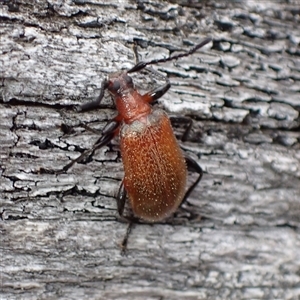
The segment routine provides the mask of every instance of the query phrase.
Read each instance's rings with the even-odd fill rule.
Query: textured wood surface
[[[1,266],[0,299],[300,299],[300,117],[300,18],[299,1],[86,1],[25,1],[1,1],[1,40],[0,158]],[[117,219],[115,196],[123,174],[117,140],[100,150],[85,164],[76,164],[66,173],[59,175],[40,173],[41,168],[59,169],[93,145],[99,136],[93,130],[100,130],[115,114],[109,96],[105,96],[102,109],[80,114],[72,110],[73,106],[92,100],[98,95],[101,82],[108,73],[134,66],[133,42],[137,42],[140,59],[147,60],[164,57],[181,50],[186,50],[208,36],[213,36],[214,42],[190,57],[153,67],[171,78],[172,88],[157,104],[172,114],[191,116],[194,121],[193,131],[182,147],[206,170],[203,179],[184,206],[170,219],[160,224],[136,224],[130,235],[126,255],[121,254],[120,245],[128,226]],[[140,90],[147,91],[160,83],[159,79],[142,72],[133,76]],[[179,138],[185,128],[177,123],[175,133]],[[196,175],[190,174],[190,184]]]

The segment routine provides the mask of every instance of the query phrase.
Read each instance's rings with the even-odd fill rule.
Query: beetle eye
[[[126,83],[128,86],[132,86],[133,84],[132,78],[130,76],[126,75],[125,77],[124,75],[124,79]]]
[[[119,90],[120,86],[120,82],[119,81],[115,81],[110,83],[109,88],[111,91],[116,92]]]

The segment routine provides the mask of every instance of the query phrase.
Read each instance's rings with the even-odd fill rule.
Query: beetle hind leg
[[[184,155],[188,171],[197,173],[198,175],[197,179],[195,180],[187,190],[179,205],[177,210],[174,212],[173,216],[168,217],[166,220],[168,224],[179,225],[177,224],[182,224],[183,220],[183,219],[194,220],[199,219],[200,215],[198,211],[195,211],[195,207],[189,208],[189,207],[193,206],[188,200],[189,197],[196,187],[200,182],[203,176],[203,171],[201,167],[194,159],[189,156],[185,154]]]
[[[194,172],[198,173],[198,177],[188,189],[185,194],[179,206],[180,210],[185,212],[189,215],[185,217],[191,220],[198,219],[200,215],[196,212],[194,208],[190,209],[188,208],[193,204],[189,203],[188,198],[194,190],[201,180],[203,175],[203,171],[200,165],[193,159],[187,155],[184,155],[188,170]],[[185,204],[184,208],[183,204]],[[175,214],[176,216],[176,211]]]
[[[120,185],[116,199],[117,205],[117,209],[119,217],[118,218],[121,222],[132,223],[141,223],[139,218],[135,217],[132,212],[133,211],[129,210],[131,213],[128,215],[124,215],[124,210],[126,202],[127,197],[127,193],[125,188],[124,185],[123,180],[121,184],[122,185]]]
[[[123,181],[122,181],[116,198],[117,204],[117,208],[119,216],[120,221],[128,223],[128,225],[127,229],[120,246],[121,246],[121,255],[125,255],[127,250],[128,240],[133,227],[135,223],[139,223],[139,219],[135,218],[132,213],[130,216],[124,216],[124,210],[126,202],[127,194]]]
[[[121,255],[126,255],[128,242],[130,234],[132,230],[134,224],[133,222],[129,222],[125,235],[123,238],[123,239],[120,246],[121,246]]]
[[[200,165],[193,159],[190,156],[186,155],[185,154],[185,158],[188,169],[195,172],[199,174],[198,178],[196,180],[188,189],[182,201],[181,205],[185,202],[186,202],[187,199],[201,180],[203,176],[203,171]]]

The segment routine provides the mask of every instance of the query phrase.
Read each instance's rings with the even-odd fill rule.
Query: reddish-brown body
[[[174,135],[169,119],[165,113],[161,110],[153,110],[149,103],[153,99],[147,94],[142,97],[134,88],[131,79],[126,73],[117,73],[110,76],[109,80],[108,89],[115,101],[119,114],[115,120],[122,121],[120,131],[120,145],[125,174],[123,183],[128,195],[133,212],[136,216],[145,220],[154,222],[164,219],[172,214],[178,207],[184,198],[187,176],[187,168],[183,154]]]
[[[142,121],[137,120],[130,125],[124,125],[121,130],[120,139],[121,153],[125,171],[124,186],[127,191],[134,214],[147,221],[158,221],[166,218],[176,210],[182,201],[185,194],[187,171],[184,157],[175,137],[173,133],[169,119],[162,110],[155,110]]]

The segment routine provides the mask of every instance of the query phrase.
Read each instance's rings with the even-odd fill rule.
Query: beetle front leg
[[[107,80],[103,80],[102,84],[101,82],[100,92],[99,96],[96,99],[96,100],[86,103],[76,107],[76,109],[78,112],[82,112],[94,109],[95,108],[99,107],[100,104],[102,100],[104,95],[105,89],[107,89],[108,85],[108,81]]]
[[[161,97],[169,90],[170,86],[170,82],[168,81],[167,83],[154,89],[143,95],[143,99],[148,103],[153,102]]]

